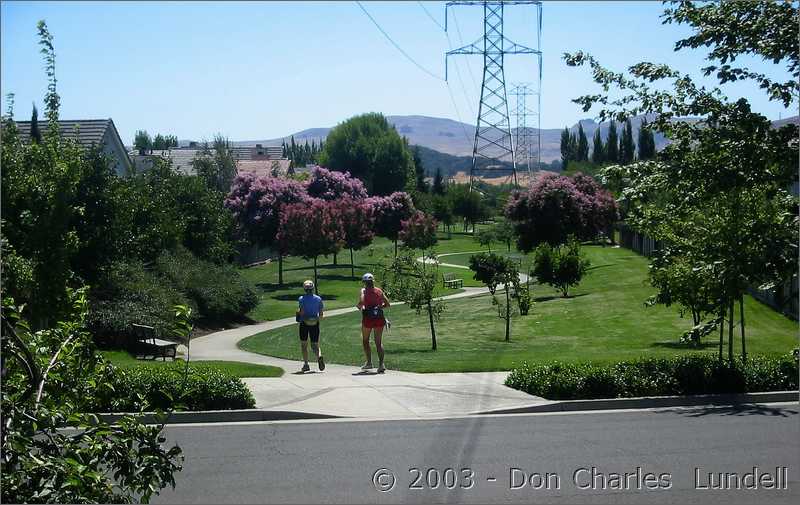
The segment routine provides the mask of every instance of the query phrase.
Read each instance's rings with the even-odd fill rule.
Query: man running
[[[299,297],[298,301],[299,305],[297,317],[299,324],[299,336],[301,343],[301,348],[304,364],[301,371],[306,372],[310,371],[308,360],[308,340],[311,339],[311,346],[317,359],[319,370],[322,371],[325,369],[325,363],[319,346],[320,326],[320,320],[323,316],[323,302],[320,296],[314,294],[314,283],[310,280],[306,280],[303,284],[305,294]]]

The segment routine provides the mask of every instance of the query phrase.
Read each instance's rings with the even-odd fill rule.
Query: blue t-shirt
[[[299,306],[303,312],[302,320],[313,319],[318,319],[320,314],[323,310],[323,302],[320,296],[313,294],[305,294],[298,298]]]

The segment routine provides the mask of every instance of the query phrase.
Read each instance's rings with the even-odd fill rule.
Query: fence
[[[796,273],[791,280],[776,288],[765,290],[760,289],[756,286],[750,286],[747,291],[751,296],[775,310],[795,320],[800,316],[800,287]],[[653,239],[634,230],[623,223],[617,225],[619,232],[621,246],[634,251],[644,256],[651,257],[661,246],[661,242]]]

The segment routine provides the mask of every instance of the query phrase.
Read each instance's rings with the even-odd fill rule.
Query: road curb
[[[799,401],[799,391],[774,391],[753,393],[681,396],[649,397],[556,401],[550,403],[505,409],[498,409],[478,412],[474,415],[561,412],[603,410],[652,408],[710,405],[731,405]]]
[[[166,424],[205,423],[234,422],[278,421],[287,420],[305,420],[338,418],[341,416],[294,411],[280,411],[248,409],[240,410],[187,411],[173,412],[168,418]],[[150,412],[144,413],[104,413],[96,414],[101,421],[108,423],[115,423],[123,417],[128,415],[141,416],[141,420],[146,424],[157,424],[162,422],[155,413]]]

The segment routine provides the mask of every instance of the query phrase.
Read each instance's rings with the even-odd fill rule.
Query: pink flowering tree
[[[333,254],[339,251],[344,243],[344,232],[338,211],[338,206],[329,202],[319,199],[312,199],[304,203],[287,205],[282,211],[277,236],[277,241],[282,249],[293,255],[302,257],[313,261],[315,291],[318,293],[318,276],[317,261],[319,256]]]
[[[420,211],[416,211],[410,218],[401,222],[401,230],[399,233],[399,239],[403,242],[405,246],[414,249],[420,249],[424,251],[431,249],[437,242],[436,230],[438,223],[432,216]]]
[[[287,252],[276,239],[283,210],[286,206],[306,201],[308,197],[304,186],[296,181],[268,176],[257,176],[252,173],[242,173],[235,177],[231,189],[224,202],[225,206],[232,211],[238,230],[251,243],[261,246],[276,248],[278,253],[279,267],[278,285],[283,285],[282,259]]]
[[[328,201],[337,201],[345,198],[351,200],[364,200],[369,196],[362,181],[357,178],[351,176],[349,172],[341,172],[329,170],[323,167],[317,166],[311,172],[310,177],[305,184],[307,193],[310,197],[317,198]],[[337,264],[337,254],[334,254],[333,259],[334,266]]]
[[[311,172],[310,177],[306,182],[306,190],[309,196],[329,201],[336,200],[343,198],[350,198],[355,200],[366,199],[368,195],[363,182],[359,179],[351,176],[349,172],[345,172],[331,171],[323,167],[316,167]]]
[[[518,238],[518,248],[523,251],[530,251],[543,243],[555,246],[565,243],[571,235],[580,236],[586,231],[585,219],[593,204],[589,197],[580,191],[571,178],[545,172],[526,190],[513,192],[505,208],[505,215],[514,225]]]
[[[402,222],[408,219],[414,214],[415,210],[411,196],[404,192],[395,192],[390,195],[383,197],[373,197],[369,199],[371,205],[372,205],[375,217],[375,230],[377,235],[388,238],[394,242],[395,256],[397,256],[397,243],[402,226]]]
[[[351,277],[355,278],[354,267],[353,251],[358,250],[370,244],[374,237],[374,218],[373,207],[369,201],[365,199],[360,199],[356,200],[348,197],[337,199],[329,203],[335,208],[334,212],[343,229],[344,237],[344,247],[350,250],[350,255]]]
[[[609,233],[610,228],[618,219],[619,215],[617,202],[609,191],[604,188],[591,176],[578,172],[572,178],[576,188],[587,197],[590,203],[590,207],[584,214],[584,230],[580,237],[588,240],[596,238],[600,233],[608,233],[613,240],[613,233]]]

